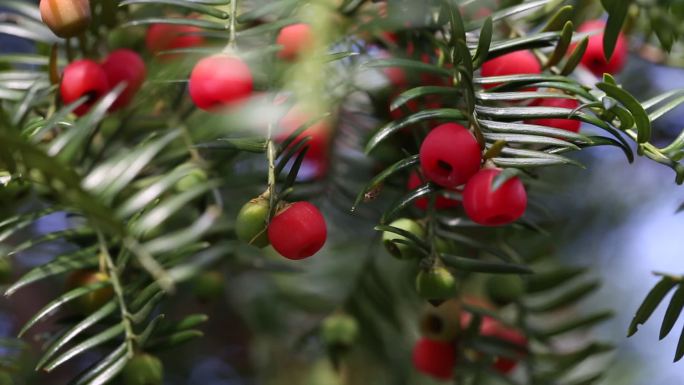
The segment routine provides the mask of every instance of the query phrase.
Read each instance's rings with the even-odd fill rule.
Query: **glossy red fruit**
[[[492,336],[500,340],[502,340],[519,347],[519,351],[517,353],[518,357],[514,358],[510,357],[496,357],[494,364],[494,368],[502,374],[508,374],[514,370],[517,365],[519,360],[525,355],[528,342],[527,338],[521,333],[514,329],[505,327],[498,325],[495,329]]]
[[[438,209],[446,209],[456,207],[460,204],[460,200],[452,199],[439,195],[435,199],[435,207]],[[421,178],[417,171],[413,171],[408,178],[407,189],[412,190],[426,183]],[[429,202],[428,198],[420,198],[414,201],[415,206],[422,210],[426,210],[428,206]]]
[[[605,22],[601,20],[592,20],[584,23],[578,28],[577,32],[587,32],[599,30],[602,32],[589,37],[587,48],[580,62],[588,69],[597,76],[602,76],[604,73],[615,74],[621,71],[625,64],[628,52],[628,45],[625,37],[621,32],[618,36],[614,50],[610,60],[606,60],[603,49],[603,31],[605,28]]]
[[[286,258],[294,260],[300,260],[311,256],[321,249],[325,243],[327,236],[327,228],[325,220],[320,211],[313,204],[306,202],[295,202],[290,205],[272,218],[268,228],[268,237],[271,244],[277,252]]]
[[[473,176],[466,185],[463,194],[463,207],[468,217],[476,223],[487,226],[496,226],[508,224],[518,219],[524,214],[527,203],[527,197],[524,185],[517,177],[510,178],[504,184],[492,192],[492,181],[502,171],[497,169],[483,169]]]
[[[400,67],[383,67],[382,70],[383,73],[389,82],[391,87],[395,89],[402,89],[406,87],[408,83],[408,77],[404,69]],[[383,59],[388,59],[393,57],[389,52],[383,50],[378,54],[378,58]]]
[[[541,73],[541,66],[539,62],[532,52],[528,51],[515,51],[487,61],[482,65],[481,74],[484,77],[525,74],[537,74]],[[501,84],[497,83],[495,84],[488,84],[484,85],[485,90]]]
[[[300,54],[311,47],[313,43],[313,37],[311,27],[307,24],[299,23],[297,24],[289,25],[280,30],[275,43],[283,47],[277,54],[278,58],[289,61],[295,60]]]
[[[109,86],[113,88],[122,82],[126,82],[126,87],[111,107],[110,112],[127,106],[131,101],[144,82],[146,75],[146,71],[145,64],[141,57],[134,51],[127,49],[119,49],[110,53],[101,65],[108,79]]]
[[[479,335],[488,336],[493,336],[499,326],[498,327],[499,322],[492,318],[487,316],[483,316],[480,321],[480,324],[478,332]],[[460,321],[461,329],[464,330],[468,329],[473,318],[472,314],[464,311],[460,315]]]
[[[548,118],[544,119],[536,119],[527,121],[527,123],[551,127],[573,132],[579,132],[581,124],[580,120],[569,119]],[[579,102],[573,99],[557,98],[544,98],[535,100],[531,105],[533,106],[552,107],[566,108],[567,109],[573,110],[579,107]]]
[[[455,123],[446,123],[433,128],[424,140],[420,148],[420,163],[423,174],[431,181],[446,188],[453,188],[463,184],[479,170],[482,159],[480,146],[472,134],[464,127]]]
[[[40,14],[42,20],[55,35],[64,38],[68,38],[76,36],[85,31],[89,25],[91,20],[91,10],[89,0],[41,0],[39,6]]]
[[[60,86],[60,90],[61,98],[64,104],[69,104],[74,102],[84,96],[88,97],[87,101],[74,110],[74,113],[79,116],[85,115],[97,101],[101,97],[107,93],[109,89],[109,85],[106,73],[99,64],[91,60],[78,60],[69,64],[64,70]]]
[[[509,374],[517,365],[519,360],[526,354],[528,342],[527,338],[516,329],[503,325],[498,321],[490,317],[484,316],[481,320],[480,327],[478,331],[480,336],[491,337],[516,345],[519,349],[517,353],[518,357],[495,357],[493,365],[496,370],[503,374]],[[466,329],[469,327],[472,317],[471,313],[463,312],[461,315],[461,329]]]
[[[145,40],[146,46],[151,53],[156,54],[162,51],[200,46],[204,44],[204,38],[196,33],[202,32],[200,28],[192,26],[167,24],[153,24],[147,31]],[[165,55],[164,58],[173,58],[173,55]]]
[[[414,366],[419,372],[440,380],[450,380],[453,376],[454,367],[456,359],[456,355],[454,347],[451,342],[446,342],[422,338],[416,342],[413,351],[413,362]]]
[[[211,110],[232,105],[245,99],[250,96],[253,90],[253,79],[251,71],[245,62],[238,58],[219,54],[202,59],[196,64],[191,73],[189,81],[189,93],[196,106],[205,110]]]
[[[323,177],[326,173],[329,165],[329,148],[331,137],[331,131],[330,122],[326,119],[321,119],[299,134],[293,144],[307,137],[311,138],[308,143],[308,149],[305,155],[298,177],[305,179],[314,179]],[[281,142],[303,125],[315,117],[298,106],[295,106],[281,118],[279,125],[282,132],[276,137],[276,141]]]

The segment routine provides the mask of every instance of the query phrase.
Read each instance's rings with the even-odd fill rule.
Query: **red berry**
[[[313,43],[313,36],[311,31],[311,27],[307,24],[301,23],[285,26],[279,33],[275,42],[283,47],[277,54],[278,57],[284,60],[291,61],[296,59],[299,55],[301,53],[311,47]]]
[[[145,63],[137,53],[131,50],[125,49],[118,49],[109,54],[102,64],[102,68],[107,76],[110,87],[114,87],[122,82],[126,82],[126,87],[111,107],[111,111],[119,109],[128,105],[142,85],[145,79],[146,74]]]
[[[487,61],[482,65],[481,72],[482,77],[500,76],[524,74],[537,74],[541,73],[541,65],[534,55],[529,51],[515,51]],[[484,85],[485,90],[501,84],[497,83],[495,84],[488,84]]]
[[[446,123],[433,128],[424,140],[420,148],[420,163],[423,174],[430,180],[443,187],[453,188],[463,184],[479,170],[482,159],[480,147],[473,135],[464,127],[455,123]]]
[[[446,209],[456,207],[460,204],[460,200],[452,199],[439,195],[436,197],[435,206],[438,209]],[[421,178],[418,172],[414,171],[410,174],[408,181],[407,189],[412,190],[424,184],[425,183]],[[415,206],[422,210],[426,210],[428,206],[428,198],[420,198],[414,201]]]
[[[327,228],[324,217],[318,209],[313,205],[307,202],[295,202],[272,218],[268,228],[268,237],[272,245],[276,251],[286,258],[294,260],[300,260],[311,256],[323,247],[327,236]]]
[[[422,338],[416,342],[413,351],[413,363],[415,368],[422,373],[440,380],[447,380],[452,379],[456,357],[454,346],[449,342],[438,341]]]
[[[606,60],[603,49],[603,32],[589,37],[587,48],[580,62],[598,77],[605,73],[614,74],[620,72],[625,64],[628,51],[628,45],[625,36],[621,33],[619,33],[613,53],[609,61]],[[592,20],[584,23],[578,28],[577,32],[587,32],[599,30],[604,31],[606,23],[600,20]]]
[[[326,174],[329,163],[329,145],[331,137],[331,128],[328,119],[321,119],[299,134],[292,145],[307,137],[311,137],[308,143],[308,149],[304,157],[304,161],[300,170],[300,175],[306,179],[313,178],[320,178]],[[276,141],[281,142],[285,140],[291,134],[314,117],[306,112],[300,106],[294,106],[291,110],[286,113],[281,119],[279,123],[282,132],[277,136]]]
[[[239,102],[250,96],[253,89],[253,77],[247,64],[238,58],[225,55],[214,55],[200,60],[193,69],[189,81],[189,93],[194,103],[200,108],[206,110],[212,110]]]
[[[497,326],[491,335],[496,338],[517,346],[520,348],[518,354],[521,359],[525,352],[528,342],[527,338],[517,330],[497,324]],[[502,357],[500,356],[495,358],[494,366],[496,370],[503,374],[508,374],[517,366],[519,359],[508,357]]]
[[[578,120],[571,119],[547,118],[542,119],[536,119],[528,121],[526,123],[556,128],[573,132],[578,132],[582,123]],[[573,110],[579,107],[579,102],[573,99],[557,98],[542,98],[534,101],[531,105],[533,106],[554,107],[565,108]]]
[[[490,317],[484,316],[481,320],[479,331],[479,335],[487,337],[491,337],[519,346],[518,354],[521,358],[526,352],[526,348],[528,344],[527,338],[517,330],[503,325],[498,321]],[[516,367],[519,359],[497,356],[494,361],[493,365],[497,371],[503,374],[508,374]],[[461,329],[466,329],[469,327],[472,317],[471,313],[463,312],[461,315]]]
[[[405,105],[398,108],[389,110],[391,118],[394,120],[398,120],[410,115],[419,111],[419,103],[417,99],[412,99],[403,104]],[[390,102],[394,100],[401,92],[397,92],[390,98]]]
[[[404,69],[400,67],[383,67],[382,71],[390,83],[391,87],[398,89],[403,89],[408,83],[408,78],[406,73]],[[378,58],[383,59],[388,59],[393,57],[389,52],[383,50],[378,53]]]
[[[147,31],[145,42],[148,49],[151,53],[156,54],[162,51],[200,46],[204,44],[204,38],[196,33],[202,30],[197,27],[184,25],[162,24],[153,24]],[[171,58],[173,55],[169,55],[165,58]]]
[[[482,316],[480,322],[479,328],[477,331],[479,335],[488,336],[493,336],[495,332],[498,327],[498,321],[488,316]],[[471,313],[463,311],[460,315],[460,321],[461,329],[465,330],[469,328],[473,317]]]
[[[524,214],[527,203],[527,197],[524,185],[517,177],[511,178],[496,190],[492,192],[492,181],[502,171],[497,169],[483,169],[473,176],[466,185],[463,194],[463,206],[468,217],[476,223],[487,226],[495,226],[507,224],[516,220]]]
[[[385,67],[382,71],[389,81],[393,87],[401,88],[406,86],[407,82],[407,76],[403,69],[396,67]]]
[[[109,89],[109,85],[106,73],[99,64],[91,60],[78,60],[71,63],[65,68],[60,85],[60,92],[63,103],[68,104],[72,103],[84,96],[88,97],[87,101],[74,110],[74,113],[79,116],[85,115],[97,101],[101,97],[107,93]]]

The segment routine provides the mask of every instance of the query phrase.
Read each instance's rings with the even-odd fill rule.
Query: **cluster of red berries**
[[[510,178],[496,190],[492,188],[492,182],[501,171],[497,169],[485,168],[481,170],[482,153],[479,143],[468,129],[456,123],[446,123],[433,128],[421,144],[419,156],[422,175],[428,180],[446,189],[454,191],[464,185],[462,193],[464,210],[470,219],[479,224],[490,226],[496,226],[511,223],[523,215],[527,204],[527,196],[522,182],[516,177]],[[440,201],[441,207],[451,207],[457,204],[455,200],[445,198]],[[421,182],[414,177],[409,182],[413,185]],[[423,207],[424,202],[418,201],[418,205]]]
[[[267,247],[270,243],[276,251],[287,259],[296,260],[304,259],[313,255],[321,249],[325,243],[327,236],[327,226],[323,216],[316,206],[305,201],[284,204],[269,221],[270,206],[268,200],[264,197],[257,197],[244,205],[238,214],[235,225],[238,239],[258,247]]]
[[[423,320],[422,329],[424,336],[415,343],[412,356],[414,366],[419,372],[439,380],[447,381],[452,379],[458,366],[458,358],[457,353],[460,341],[459,336],[468,329],[473,318],[471,314],[459,310],[459,306],[448,306],[452,303],[444,303],[437,311],[425,313]],[[490,317],[483,316],[477,334],[482,337],[492,338],[503,341],[516,348],[514,357],[506,356],[493,356],[492,367],[500,373],[505,375],[511,373],[517,366],[518,362],[527,352],[528,340],[521,332]],[[484,354],[464,347],[462,351],[472,359],[482,359]]]
[[[125,88],[108,110],[115,111],[128,105],[132,100],[144,82],[146,75],[145,63],[136,52],[126,49],[120,49],[112,52],[100,63],[89,59],[76,60],[67,65],[61,78],[60,91],[62,101],[66,104],[72,103],[83,97],[88,99],[73,112],[79,116],[86,114],[99,99],[120,83],[125,82]]]

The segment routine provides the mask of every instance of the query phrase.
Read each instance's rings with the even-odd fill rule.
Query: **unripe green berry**
[[[440,253],[445,253],[449,254],[449,253],[453,252],[453,248],[450,242],[446,239],[437,237],[435,240],[436,241],[435,246],[437,252]]]
[[[199,168],[193,168],[190,172],[177,181],[175,185],[175,189],[180,192],[184,192],[189,190],[199,184],[206,182],[208,178],[206,172]]]
[[[416,290],[421,297],[427,300],[436,302],[446,300],[453,297],[456,293],[457,289],[456,280],[454,276],[445,268],[440,266],[436,266],[426,270],[420,270],[416,279]]]
[[[499,275],[488,278],[485,284],[485,289],[488,296],[492,302],[498,305],[503,306],[516,301],[521,298],[525,291],[524,282],[518,275]]]
[[[41,0],[39,5],[41,17],[43,21],[55,35],[64,38],[74,37],[86,31],[91,21],[91,12],[89,0]]]
[[[333,314],[325,319],[322,324],[321,331],[322,337],[326,345],[333,347],[346,347],[351,346],[358,336],[359,329],[357,321],[351,316],[344,314]]]
[[[267,228],[267,223],[269,211],[269,200],[262,197],[258,197],[248,202],[242,207],[237,216],[235,226],[238,239],[245,242],[260,248],[268,246],[269,242]]]
[[[419,251],[414,247],[412,247],[404,243],[394,242],[397,240],[406,240],[407,238],[401,235],[392,232],[384,231],[382,238],[383,243],[390,254],[398,258],[403,259],[419,258],[421,255]],[[404,230],[415,235],[419,238],[423,238],[425,236],[425,232],[422,226],[417,222],[411,219],[405,218],[401,218],[390,223],[390,226]]]
[[[201,274],[194,279],[193,294],[201,301],[206,302],[221,296],[225,287],[223,275],[217,271],[208,271]]]
[[[122,377],[124,385],[161,385],[163,382],[163,365],[159,359],[149,354],[137,354],[127,363],[122,372]]]

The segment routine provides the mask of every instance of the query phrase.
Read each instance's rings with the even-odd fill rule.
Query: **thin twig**
[[[120,281],[117,269],[109,252],[103,233],[98,228],[96,231],[100,247],[100,253],[101,263],[104,262],[110,280],[116,297],[118,302],[126,337],[127,354],[131,357],[133,356],[135,349],[134,343],[136,338],[130,319],[130,314],[127,308],[123,288]]]
[[[229,49],[235,49],[237,45],[236,40],[236,22],[238,10],[238,0],[232,0],[231,3],[230,27],[229,32],[229,40],[228,44],[226,48]]]

